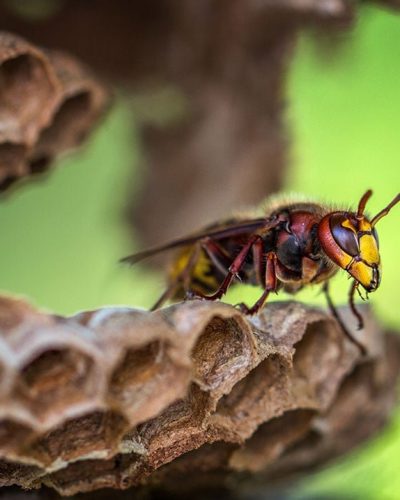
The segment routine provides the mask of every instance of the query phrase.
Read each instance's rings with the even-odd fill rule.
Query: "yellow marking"
[[[341,268],[345,269],[349,266],[353,259],[353,257],[344,252],[340,247],[338,247],[338,251],[336,255],[335,256],[335,261]]]
[[[374,264],[379,264],[380,260],[379,252],[376,240],[373,235],[363,234],[359,240],[360,252],[360,257],[366,262],[371,265]]]
[[[346,219],[340,224],[344,227],[349,229],[355,233],[356,233],[356,231],[354,227],[351,223],[349,219]]]
[[[169,272],[169,276],[173,279],[178,277],[183,271],[188,264],[190,259],[193,252],[193,247],[189,247],[183,249],[178,255],[176,259],[171,264]]]
[[[373,269],[363,262],[359,261],[357,262],[353,262],[348,271],[357,281],[361,283],[364,287],[369,288],[370,284],[373,279]]]
[[[211,267],[211,263],[209,258],[202,249],[192,273],[193,278],[197,278],[200,282],[212,287],[214,287],[218,284],[214,275],[207,275],[210,271]]]
[[[363,234],[359,239],[359,243],[360,251],[359,255],[367,264],[371,265],[375,264],[379,264],[380,260],[379,252],[376,240],[372,234]],[[370,223],[367,219],[363,218],[359,221],[359,232],[371,232],[372,228]],[[342,226],[351,230],[356,233],[356,231],[350,221],[346,219],[342,224]]]
[[[217,280],[213,274],[209,275],[211,264],[210,260],[203,250],[201,250],[197,258],[193,268],[190,273],[191,279],[196,279],[207,286],[212,288],[218,286]],[[172,265],[170,269],[169,275],[172,280],[182,274],[189,263],[195,249],[195,247],[184,248]]]
[[[372,230],[372,228],[370,222],[366,219],[364,218],[359,221],[359,231],[367,231],[371,232]]]

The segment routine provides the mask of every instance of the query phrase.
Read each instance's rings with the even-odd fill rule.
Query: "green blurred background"
[[[64,315],[108,304],[124,304],[147,307],[155,300],[163,284],[162,276],[143,267],[128,269],[117,264],[118,258],[139,248],[140,244],[133,241],[123,218],[128,193],[140,188],[141,153],[134,121],[127,98],[120,94],[112,112],[82,150],[60,161],[60,166],[45,180],[29,184],[1,201],[0,226],[3,231],[0,264],[1,286],[4,291],[26,296],[38,306]],[[355,206],[366,188],[374,188],[374,195],[368,207],[373,215],[389,202],[399,190],[400,184],[400,15],[365,6],[354,30],[333,46],[322,48],[309,33],[302,36],[289,74],[287,92],[287,115],[292,141],[291,166],[287,180],[287,189],[340,204]],[[400,498],[400,416],[399,411],[384,433],[343,460],[308,480],[294,496],[307,497],[312,494],[324,497],[394,499]],[[370,298],[383,324],[400,329],[400,315],[397,297],[400,274],[397,258],[398,250],[399,206],[379,226],[384,278],[379,291]],[[334,300],[339,303],[346,301],[348,282],[343,272],[333,282]],[[260,292],[246,287],[231,293],[228,298],[235,302],[239,294],[250,302]],[[298,295],[299,300],[324,304],[316,290],[309,290]],[[132,163],[136,166],[132,175]]]

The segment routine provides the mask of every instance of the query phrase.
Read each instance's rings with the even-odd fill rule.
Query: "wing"
[[[209,237],[215,240],[238,236],[251,232],[252,232],[266,224],[266,217],[262,218],[252,219],[234,223],[234,222],[219,226],[215,226],[205,230],[183,238],[172,241],[164,245],[130,255],[121,259],[120,262],[127,263],[132,265],[142,260],[165,251],[176,248],[192,244],[204,238]]]

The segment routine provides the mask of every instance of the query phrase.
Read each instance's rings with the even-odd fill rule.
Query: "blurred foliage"
[[[302,37],[292,70],[289,89],[290,121],[294,127],[293,169],[288,184],[291,188],[322,197],[335,202],[355,205],[361,194],[368,188],[374,188],[374,195],[368,207],[369,213],[376,214],[400,189],[400,151],[398,139],[398,128],[400,113],[400,17],[396,14],[365,7],[356,28],[338,48],[338,52],[320,53],[312,38]],[[346,458],[307,481],[299,497],[339,498],[390,499],[397,500],[400,496],[400,414],[398,410],[390,426],[381,435]],[[371,302],[385,324],[400,328],[400,317],[397,294],[399,277],[398,250],[399,206],[378,226],[383,264],[383,281],[378,293],[371,296]],[[335,280],[336,295],[345,296],[347,283],[343,276]]]
[[[155,299],[163,286],[163,277],[142,267],[128,269],[117,264],[118,258],[136,250],[122,217],[129,192],[140,189],[141,153],[134,121],[125,97],[121,95],[114,110],[84,149],[61,161],[59,168],[46,179],[23,187],[1,201],[0,224],[4,235],[0,263],[1,286],[3,290],[27,296],[38,305],[65,314],[113,303],[148,307]],[[288,189],[346,206],[355,206],[366,188],[373,188],[375,193],[368,208],[373,215],[390,201],[399,190],[400,149],[398,139],[398,127],[400,112],[400,16],[371,7],[363,9],[355,29],[334,46],[325,46],[308,33],[301,37],[288,82],[288,120],[293,142],[291,169],[287,184]],[[400,497],[400,418],[399,414],[389,429],[377,439],[334,466],[304,484],[301,495],[331,495],[336,498],[396,499]],[[397,301],[398,270],[397,251],[399,207],[378,225],[384,271],[381,288],[370,299],[386,325],[400,327],[400,317]],[[335,301],[346,302],[348,283],[344,272],[333,283]],[[230,293],[230,300],[236,302],[245,295],[249,303],[260,292],[246,287]],[[324,303],[315,289],[302,292],[298,299]]]
[[[338,47],[337,52],[320,53],[314,39],[302,37],[292,70],[289,89],[290,121],[294,126],[293,171],[288,183],[289,187],[346,206],[356,206],[361,195],[370,187],[375,192],[367,207],[367,212],[374,214],[381,210],[400,190],[400,152],[398,140],[398,128],[400,112],[400,17],[396,14],[365,7],[355,30]],[[396,291],[399,277],[396,245],[399,211],[399,207],[377,226],[379,234],[383,264],[383,282],[378,294],[371,296],[373,304],[387,324],[400,326],[400,315],[396,305]],[[346,279],[339,284],[341,297],[345,297]]]

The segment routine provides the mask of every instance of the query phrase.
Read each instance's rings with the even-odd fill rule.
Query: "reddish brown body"
[[[195,295],[204,296],[211,293],[215,293],[240,251],[251,238],[255,239],[250,250],[240,263],[240,268],[229,283],[242,282],[258,285],[271,291],[277,291],[283,287],[286,291],[294,293],[305,285],[325,281],[337,271],[337,267],[324,255],[317,237],[318,226],[322,218],[328,211],[317,204],[307,203],[287,205],[273,211],[268,217],[256,223],[256,227],[241,228],[240,233],[219,237],[216,241],[211,235],[200,238],[195,244],[184,247],[171,266],[170,282],[177,284],[172,296],[176,299],[180,298],[188,292]],[[232,226],[233,221],[225,221],[221,225],[209,227],[204,231],[210,233]],[[255,308],[249,308],[245,311],[249,313],[257,312],[260,305],[259,302]],[[182,269],[186,269],[186,275],[179,279]]]
[[[361,199],[356,212],[335,210],[321,204],[306,202],[281,202],[266,210],[264,216],[256,218],[238,217],[207,227],[203,231],[160,247],[122,259],[133,263],[162,251],[180,248],[172,263],[169,274],[169,285],[154,307],[158,307],[167,300],[185,297],[198,297],[208,300],[220,299],[234,282],[243,282],[261,286],[263,291],[256,303],[250,307],[244,304],[238,305],[247,315],[257,313],[263,305],[269,294],[282,288],[294,294],[305,285],[323,283],[329,306],[347,334],[351,337],[339,317],[329,296],[328,289],[329,278],[341,268],[348,272],[354,279],[350,293],[349,305],[362,327],[362,317],[354,307],[354,294],[360,284],[369,293],[379,286],[381,275],[380,259],[375,224],[390,211],[392,207],[400,201],[400,194],[370,221],[364,214],[364,208],[373,191],[367,191]]]
[[[278,279],[283,283],[287,291],[296,291],[304,285],[311,283],[317,283],[323,281],[329,277],[336,271],[332,265],[328,262],[323,254],[318,240],[316,237],[319,223],[321,219],[321,215],[316,213],[317,207],[311,205],[302,210],[289,212],[288,217],[289,221],[284,227],[280,227],[277,231],[276,250],[277,258],[276,267]]]

